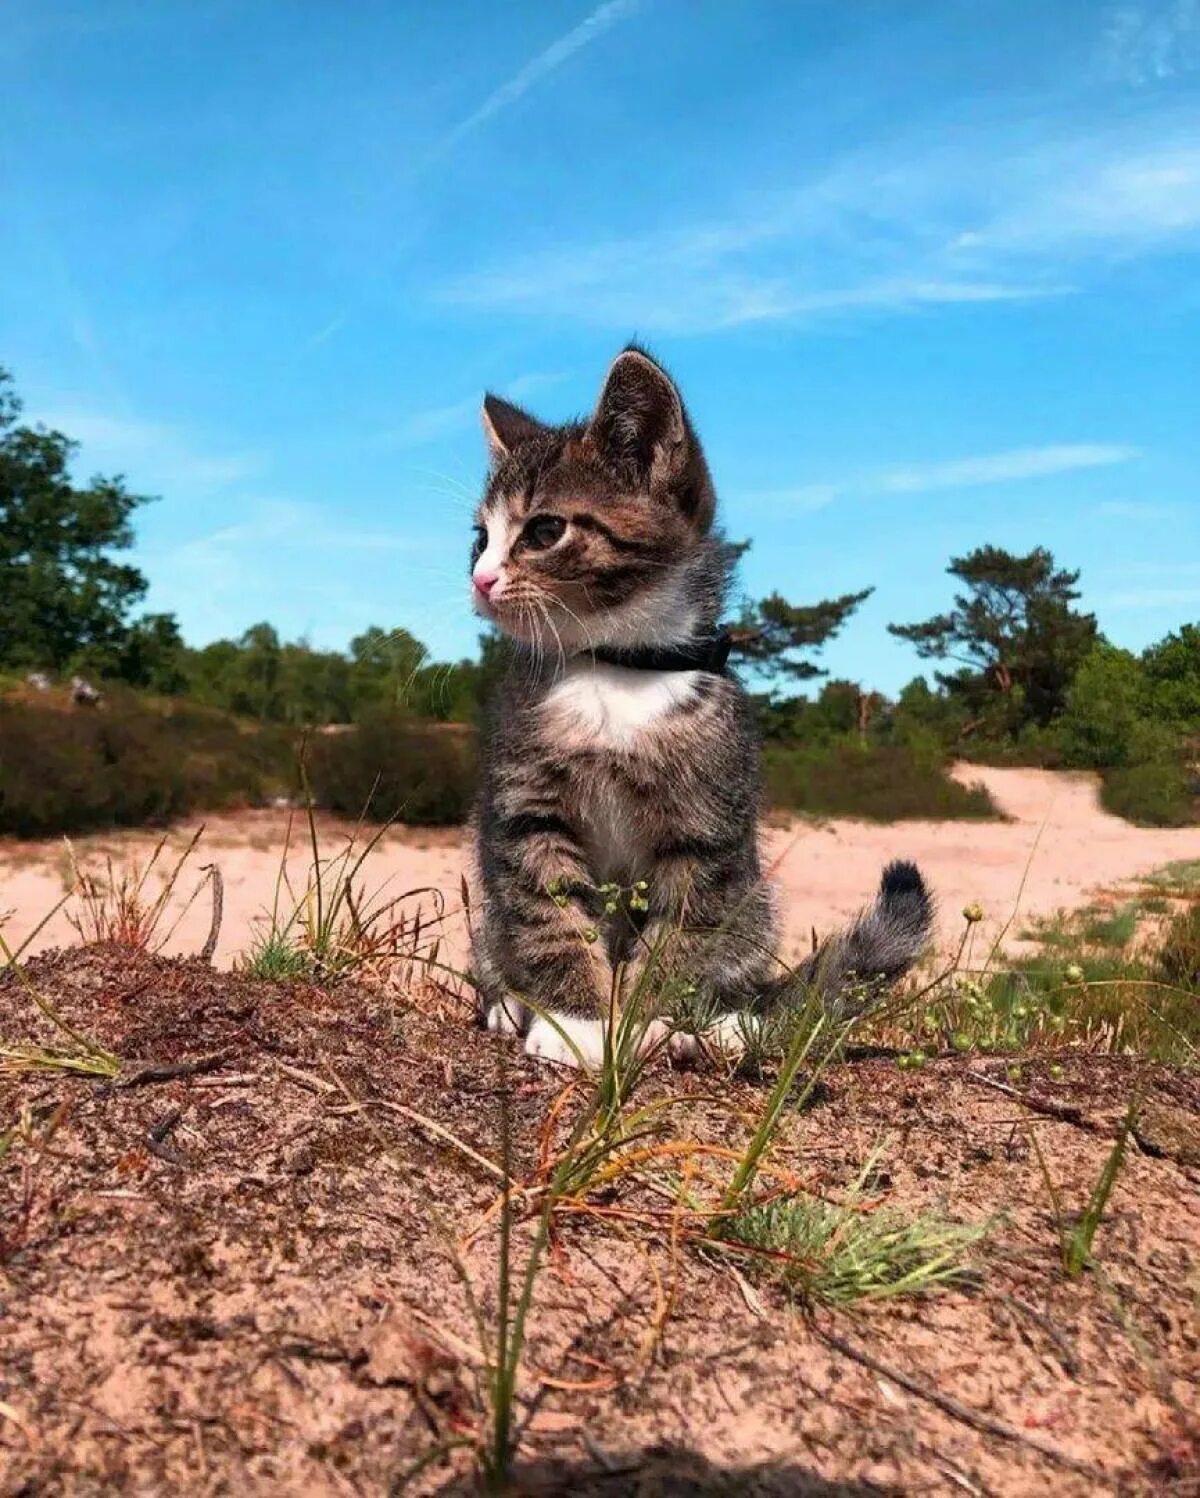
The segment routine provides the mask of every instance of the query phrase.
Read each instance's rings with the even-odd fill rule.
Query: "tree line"
[[[767,738],[784,741],[816,731],[870,734],[896,718],[949,744],[1007,744],[1074,762],[1113,765],[1143,761],[1200,734],[1200,627],[1187,625],[1137,657],[1104,641],[1094,615],[1079,608],[1079,572],[1060,567],[1044,547],[1021,556],[986,544],[948,563],[955,592],[946,610],[920,622],[890,624],[889,630],[935,666],[933,685],[920,675],[891,703],[852,682],[827,682],[813,701],[797,695],[798,685],[826,676],[816,658],[870,594],[871,588],[811,604],[792,603],[779,594],[743,602],[732,628],[732,657],[755,691]],[[122,555],[133,544],[132,516],[148,499],[129,490],[122,479],[97,477],[82,485],[71,476],[76,445],[67,434],[25,424],[10,375],[0,374],[0,671],[81,673],[168,696],[180,696],[266,722],[299,725],[360,721],[383,708],[450,721],[473,721],[502,660],[503,645],[485,635],[478,659],[436,663],[408,630],[370,627],[340,652],[282,640],[270,623],[255,624],[240,636],[196,648],[185,643],[173,614],[139,612],[148,582]]]

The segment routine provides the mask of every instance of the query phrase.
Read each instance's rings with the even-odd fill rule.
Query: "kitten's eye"
[[[485,527],[478,525],[474,527],[473,540],[471,551],[471,560],[472,566],[477,561],[487,546],[487,532]]]
[[[531,550],[543,550],[548,549],[561,539],[567,529],[567,523],[564,517],[546,514],[533,517],[525,526],[521,535],[522,540]]]

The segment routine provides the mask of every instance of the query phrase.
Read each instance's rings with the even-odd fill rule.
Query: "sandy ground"
[[[939,900],[941,946],[953,947],[962,928],[961,909],[978,901],[986,912],[979,941],[996,934],[1017,909],[1023,918],[1068,909],[1175,860],[1200,859],[1200,829],[1162,830],[1136,828],[1099,808],[1096,778],[1085,774],[962,766],[955,774],[984,783],[1009,821],[908,822],[886,825],[852,821],[793,820],[764,830],[764,852],[782,888],[786,928],[785,956],[808,948],[813,928],[824,934],[855,912],[873,892],[881,867],[892,857],[914,858],[924,871]],[[285,811],[253,811],[211,817],[180,892],[191,891],[199,865],[215,861],[223,874],[225,914],[215,960],[227,967],[249,946],[257,922],[271,906],[288,822]],[[463,833],[400,828],[389,831],[371,857],[366,884],[373,889],[385,883],[391,895],[433,887],[444,892],[448,910],[458,909],[461,874],[470,866]],[[4,930],[10,943],[19,943],[62,896],[68,863],[61,840],[32,843],[0,840],[0,913],[13,912]],[[77,840],[76,852],[83,867],[101,868],[108,853],[119,863],[146,859],[157,835],[138,831]],[[210,926],[207,902],[202,898],[183,918],[166,952],[197,952]],[[64,910],[49,922],[30,948],[35,951],[75,939]],[[297,826],[289,865],[294,886],[302,890],[311,856]],[[466,937],[460,917],[447,921],[446,960],[462,962]],[[348,827],[331,817],[322,821],[323,851],[335,852]],[[173,845],[181,846],[197,823],[173,829]],[[428,894],[410,901],[429,909]]]
[[[0,1070],[0,1136],[13,1129],[0,1173],[0,1487],[2,1498],[109,1493],[383,1498],[383,1494],[478,1494],[467,1447],[489,1429],[479,1341],[459,1276],[472,1283],[484,1324],[494,1326],[499,1253],[496,1206],[504,1096],[517,1175],[537,1185],[543,1153],[561,1147],[579,1092],[563,1093],[561,1077],[473,1030],[468,1005],[442,995],[276,984],[108,948],[74,949],[35,960],[28,975],[60,1013],[123,1058],[115,1085],[59,1072]],[[704,1228],[764,1102],[761,1086],[653,1067],[638,1098],[670,1134],[657,1163],[643,1113],[637,1167],[561,1205],[532,1304],[515,1409],[520,1444],[513,1495],[667,1498],[892,1498],[896,1495],[1194,1495],[1199,1490],[1195,1270],[1200,1241],[1197,1076],[1130,1058],[1069,1050],[1023,1057],[1021,1092],[1007,1087],[1002,1060],[948,1055],[913,1073],[878,1055],[830,1067],[808,1106],[785,1109],[761,1193],[803,1189],[835,1202],[875,1156],[868,1211],[931,1212],[987,1228],[971,1286],[830,1310],[806,1307],[777,1288],[770,1261],[713,1251]],[[1068,1205],[1086,1202],[1132,1093],[1143,1100],[1137,1132],[1095,1242],[1100,1272],[1066,1278],[1031,1130]],[[10,975],[0,975],[0,1007],[23,1040],[57,1041]],[[516,1269],[524,1263],[534,1222],[517,1206]],[[681,1195],[675,1162],[690,1149]]]

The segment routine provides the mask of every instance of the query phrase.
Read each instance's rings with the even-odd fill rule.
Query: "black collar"
[[[697,670],[720,674],[724,670],[731,648],[731,637],[728,629],[720,628],[711,636],[672,646],[597,647],[590,652],[595,661],[631,669],[653,671],[684,671]]]

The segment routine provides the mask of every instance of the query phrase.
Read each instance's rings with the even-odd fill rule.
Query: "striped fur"
[[[655,952],[655,980],[687,979],[717,1011],[755,1010],[779,993],[775,896],[759,865],[759,749],[746,694],[728,671],[644,671],[595,661],[596,646],[684,645],[712,634],[724,604],[734,553],[714,528],[715,496],[703,454],[673,383],[644,352],[631,348],[615,362],[591,420],[550,428],[495,397],[486,398],[483,418],[494,461],[479,511],[473,567],[488,591],[475,590],[476,607],[516,643],[509,674],[493,707],[475,830],[483,913],[474,933],[475,973],[491,1029],[529,1032],[531,1052],[570,1059],[537,1014],[564,1016],[585,1053],[595,1046],[586,1026],[606,1011],[618,969],[633,983],[649,952]],[[884,898],[855,930],[830,945],[818,979],[831,1003],[850,971],[895,977],[925,944],[929,901],[914,869],[920,900],[908,888],[904,922],[892,921]],[[596,886],[609,881],[628,886],[645,879],[648,911],[605,918]]]

